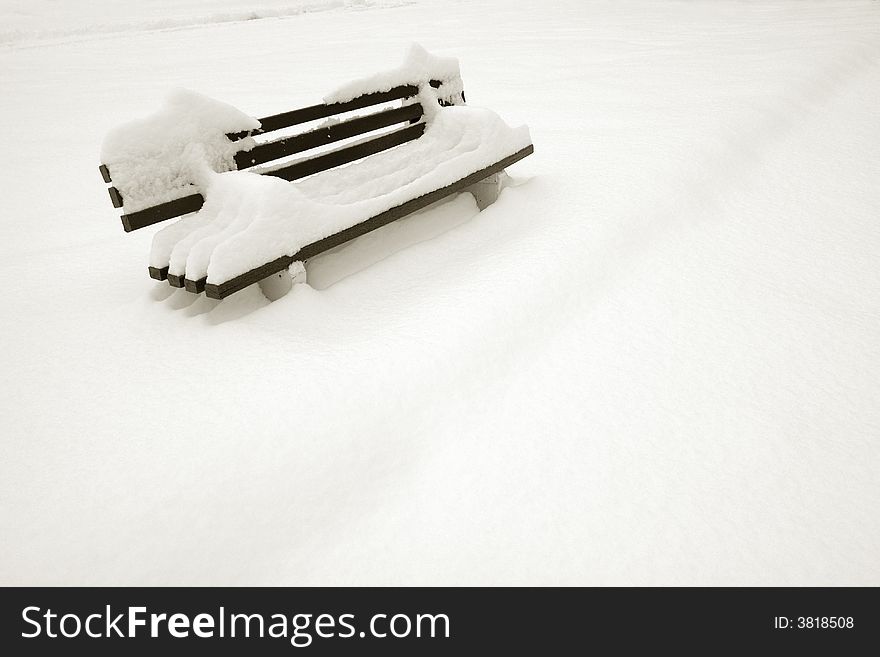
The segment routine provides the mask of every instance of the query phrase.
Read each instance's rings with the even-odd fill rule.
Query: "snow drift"
[[[880,388],[880,121],[880,3],[857,0],[551,2],[420,0],[403,8],[319,13],[0,51],[0,120],[14,128],[14,155],[0,161],[4,208],[0,216],[0,273],[6,284],[0,309],[0,582],[7,584],[396,585],[880,585]],[[495,108],[513,125],[527,122],[540,151],[510,168],[511,186],[481,214],[467,193],[310,260],[309,282],[272,304],[251,288],[218,303],[146,278],[150,230],[123,234],[96,169],[98,146],[108,127],[139,115],[173,84],[267,114],[311,104],[328,84],[381,71],[413,39],[442,54],[460,55],[468,102]],[[120,22],[149,4],[115,2]],[[32,11],[33,2],[6,2],[5,8]]]

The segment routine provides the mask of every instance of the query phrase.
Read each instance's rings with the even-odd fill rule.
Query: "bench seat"
[[[332,169],[292,183],[244,172],[217,173],[207,191],[208,201],[202,209],[155,234],[149,267],[165,271],[169,280],[194,292],[205,291],[210,298],[222,298],[280,270],[422,208],[446,196],[461,191],[530,154],[533,150],[527,130],[512,131],[489,110],[460,106],[444,109],[434,118],[421,138],[339,168]]]

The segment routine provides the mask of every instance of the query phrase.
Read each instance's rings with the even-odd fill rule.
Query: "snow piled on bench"
[[[168,267],[171,274],[195,280],[207,277],[209,283],[219,284],[283,256],[292,256],[305,246],[357,224],[401,204],[451,184],[531,145],[528,127],[511,128],[494,111],[461,105],[441,108],[438,101],[449,92],[461,94],[458,60],[433,56],[418,45],[412,45],[402,66],[346,85],[324,98],[328,102],[339,102],[373,91],[382,91],[406,83],[419,85],[419,99],[425,111],[426,127],[423,137],[340,168],[331,169],[293,183],[248,171],[231,171],[226,158],[232,156],[229,147],[212,141],[203,150],[211,159],[198,163],[199,148],[173,159],[185,163],[188,179],[197,181],[206,201],[200,212],[184,217],[155,234],[149,264],[157,268]],[[218,111],[217,117],[244,122],[244,114]],[[203,132],[189,131],[185,134],[205,142]],[[441,80],[441,88],[433,89],[428,81]]]
[[[491,110],[463,106],[443,108],[427,127],[423,137],[342,168],[332,169],[294,183],[245,171],[211,174],[205,190],[206,202],[201,212],[184,218],[155,234],[150,261],[153,267],[169,266],[169,273],[196,280],[207,276],[209,283],[221,283],[282,256],[292,256],[304,246],[366,220],[393,207],[450,184],[528,146],[531,142],[527,126],[512,129]]]
[[[234,154],[240,150],[253,147],[254,141],[249,138],[231,143],[226,134],[259,128],[259,121],[232,106],[189,90],[175,89],[168,95],[162,108],[152,115],[119,126],[107,134],[101,148],[101,161],[109,168],[113,183],[123,198],[125,213],[131,213],[198,192],[206,171],[224,172],[235,169]]]
[[[409,48],[403,64],[399,67],[346,83],[324,97],[325,103],[334,103],[345,102],[362,95],[373,92],[384,92],[398,86],[409,84],[425,87],[432,80],[439,81],[441,85],[436,92],[439,98],[450,104],[461,104],[463,88],[458,58],[443,57],[430,53],[419,44],[413,43]]]

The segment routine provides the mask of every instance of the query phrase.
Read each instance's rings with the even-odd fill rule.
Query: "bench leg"
[[[502,179],[504,171],[491,175],[484,179],[466,188],[464,191],[470,192],[473,195],[480,210],[484,209],[496,201],[499,195],[502,185]]]
[[[259,287],[264,296],[270,301],[274,301],[281,298],[289,292],[294,284],[303,284],[307,283],[307,273],[303,262],[297,261],[290,265],[288,269],[272,275],[258,282]]]

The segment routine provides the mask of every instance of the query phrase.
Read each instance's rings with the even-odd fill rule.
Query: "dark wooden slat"
[[[158,268],[150,266],[149,265],[148,270],[150,277],[156,280],[161,281],[166,280],[167,278],[169,268],[167,266],[162,268]]]
[[[396,124],[416,119],[422,116],[423,109],[420,104],[416,103],[402,107],[391,109],[341,122],[337,124],[313,130],[289,137],[260,144],[248,151],[239,151],[234,157],[238,170],[274,160]]]
[[[185,278],[184,281],[184,286],[186,290],[192,293],[200,293],[204,291],[207,279],[203,278],[196,280]]]
[[[104,164],[99,165],[99,171],[105,183],[111,183],[112,181],[108,167]]]
[[[290,266],[293,262],[306,260],[427,206],[447,196],[460,191],[501,170],[534,152],[533,144],[485,168],[471,174],[449,185],[401,204],[354,226],[305,246],[292,256],[283,256],[220,284],[206,283],[205,288],[206,297],[216,299],[222,299]]]
[[[199,194],[194,194],[136,212],[122,215],[121,218],[125,232],[130,232],[171,218],[198,211],[204,203],[204,198]]]
[[[108,188],[108,192],[110,196],[113,207],[117,208],[121,208],[123,205],[123,199],[121,195],[116,187],[112,186]]]
[[[177,288],[184,288],[185,284],[185,279],[184,275],[167,274],[167,280],[170,286]]]
[[[281,168],[263,172],[263,174],[282,178],[289,181],[298,179],[345,164],[358,160],[402,144],[417,138],[423,134],[425,127],[425,123],[419,123],[409,127],[391,132],[374,139],[319,155]]]
[[[423,133],[425,126],[422,122],[358,144],[340,149],[295,163],[286,167],[262,173],[291,181],[372,155],[417,138]],[[124,231],[129,232],[152,225],[171,218],[198,211],[204,203],[204,198],[198,193],[132,213],[121,215]]]
[[[296,259],[292,256],[283,256],[227,281],[221,284],[213,284],[207,283],[205,287],[205,293],[208,298],[217,299],[222,299],[251,285],[271,275],[282,271],[290,266]]]
[[[249,135],[257,135],[296,125],[346,112],[413,96],[419,92],[416,85],[401,85],[388,91],[365,94],[349,101],[341,103],[320,104],[307,107],[266,117],[259,119],[261,126],[257,130],[234,133],[227,135],[231,140],[237,140]]]
[[[184,287],[184,278],[182,275],[178,276],[177,274],[168,274],[168,284],[172,287]]]

